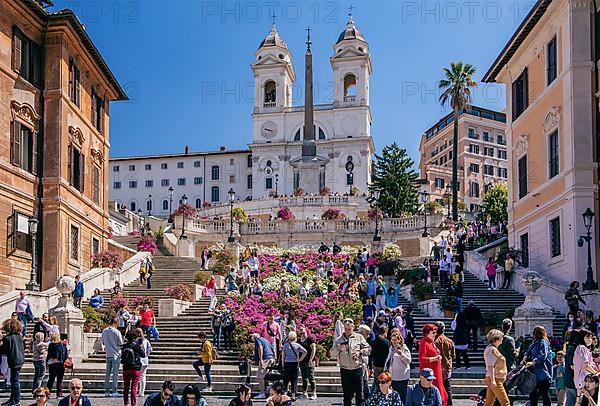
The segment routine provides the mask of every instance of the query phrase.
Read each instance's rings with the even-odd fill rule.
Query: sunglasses
[[[385,381],[379,381],[378,383],[381,385],[389,384],[391,382]]]

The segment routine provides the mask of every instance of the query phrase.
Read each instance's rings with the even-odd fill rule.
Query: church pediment
[[[356,49],[350,48],[348,48],[342,51],[342,52],[335,55],[331,58],[332,60],[337,59],[342,59],[354,57],[365,57],[368,55],[364,52],[362,52]]]
[[[252,64],[253,67],[256,67],[268,65],[287,65],[290,63],[286,61],[276,57],[277,56],[270,55],[266,55]]]

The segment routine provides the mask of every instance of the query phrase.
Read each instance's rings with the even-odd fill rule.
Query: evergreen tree
[[[395,143],[383,148],[382,155],[376,155],[373,164],[373,168],[372,183],[370,187],[371,194],[374,190],[379,190],[380,194],[377,207],[390,217],[399,217],[403,215],[412,215],[418,210],[418,192],[414,185],[418,178],[417,173],[413,170],[414,162],[408,155],[405,149],[401,148]]]
[[[482,220],[486,220],[490,216],[492,223],[498,223],[502,221],[506,221],[508,217],[507,209],[508,199],[508,190],[507,183],[503,182],[491,187],[484,195],[482,201],[482,208],[481,212]]]

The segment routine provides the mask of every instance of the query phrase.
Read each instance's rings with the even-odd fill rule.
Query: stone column
[[[516,309],[513,317],[515,337],[525,336],[532,333],[534,327],[540,325],[545,327],[549,336],[553,335],[553,322],[554,316],[552,307],[544,303],[540,295],[535,292],[542,286],[542,277],[536,272],[530,271],[523,278],[523,285],[528,291],[524,303]]]
[[[56,316],[59,326],[60,332],[67,335],[70,347],[70,355],[75,362],[81,362],[84,357],[83,345],[84,341],[84,331],[83,327],[85,320],[80,309],[74,306],[70,295],[75,287],[75,283],[74,278],[67,276],[63,276],[56,281],[56,286],[61,295],[57,305],[49,310],[49,316]]]

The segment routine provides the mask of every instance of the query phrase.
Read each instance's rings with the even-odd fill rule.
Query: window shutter
[[[31,130],[32,144],[32,149],[31,153],[32,158],[31,163],[31,172],[33,175],[37,175],[38,171],[37,170],[37,151],[38,139],[39,133],[35,131]]]
[[[79,164],[80,162],[79,173],[79,180],[80,184],[79,187],[79,191],[84,194],[85,176],[85,157],[82,152],[81,154],[80,152]]]
[[[12,69],[20,73],[21,72],[22,50],[22,38],[20,30],[16,27],[13,27],[13,38],[12,61]]]
[[[517,92],[519,79],[518,79],[512,83],[512,88],[511,92],[512,100],[512,120],[515,121],[517,117],[517,113],[518,109],[517,103],[518,97]]]
[[[99,101],[100,105],[99,114],[99,131],[100,133],[104,133],[104,127],[105,107],[105,99],[100,99]]]
[[[42,50],[41,46],[31,41],[31,48],[32,54],[30,60],[31,68],[30,66],[30,71],[33,72],[32,76],[33,84],[39,88],[43,87],[42,86],[42,75],[43,71],[42,60]]]
[[[76,66],[75,69],[75,99],[77,106],[81,106],[81,100],[80,71]]]
[[[97,128],[96,112],[97,110],[97,99],[95,91],[95,89],[92,89],[92,101],[91,105],[92,110],[91,113],[92,123],[95,128]]]
[[[76,102],[75,97],[75,77],[74,64],[72,60],[70,60],[69,67],[69,97],[75,102]]]
[[[522,85],[523,93],[522,97],[523,103],[523,111],[527,109],[528,105],[528,68],[525,68],[522,77]]]
[[[17,121],[13,121],[12,129],[13,131],[12,139],[12,143],[11,154],[12,152],[11,160],[12,164],[21,167],[22,159],[21,160],[22,154],[22,143],[21,124]]]
[[[72,171],[73,155],[73,147],[74,146],[70,145],[68,147],[68,170],[67,179],[69,184],[72,184],[72,177],[73,169]]]

